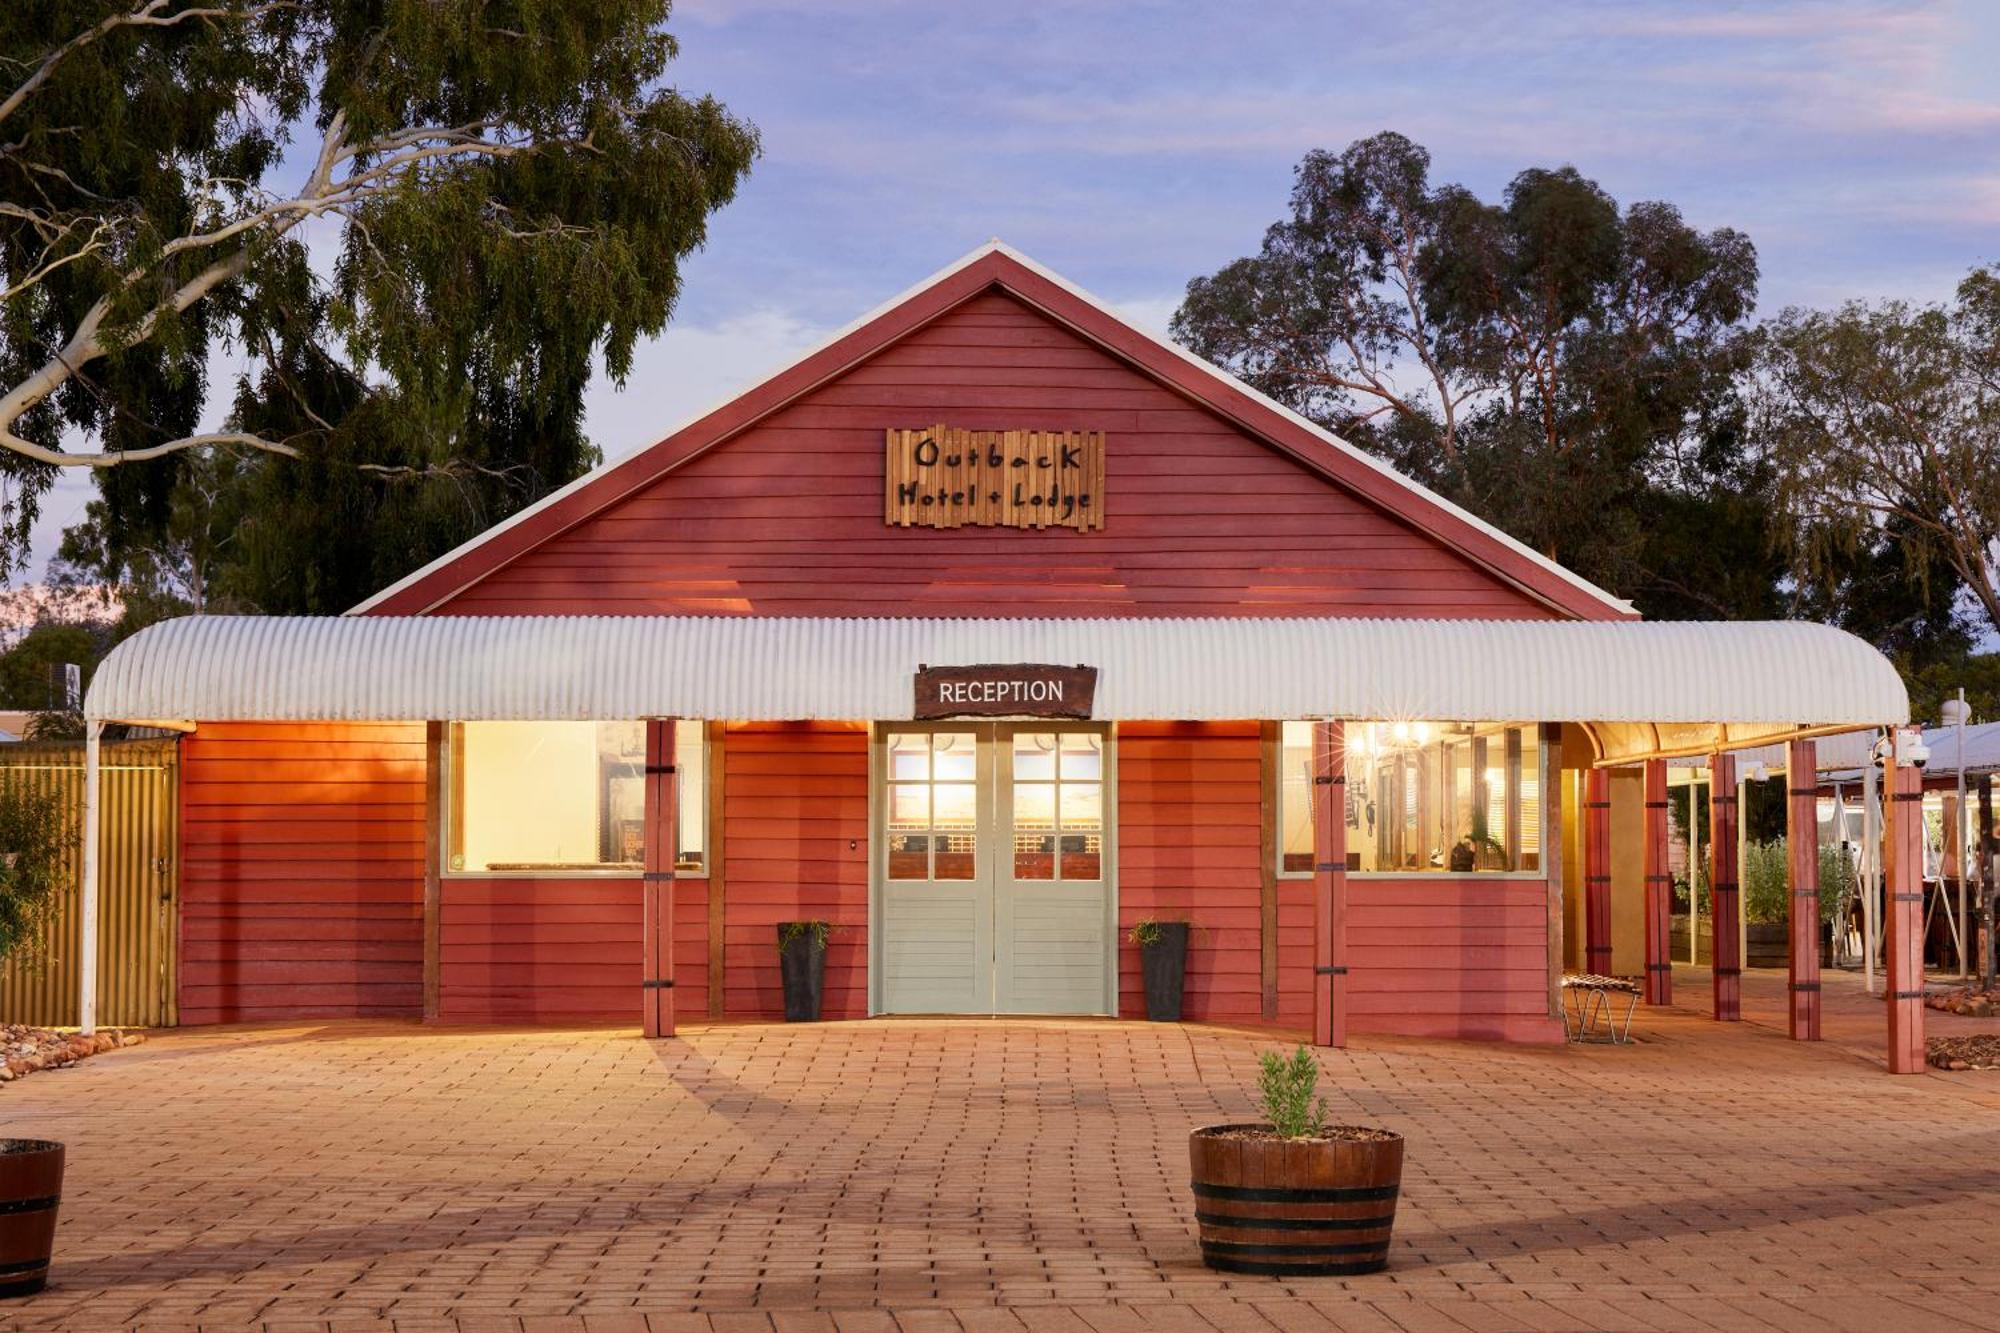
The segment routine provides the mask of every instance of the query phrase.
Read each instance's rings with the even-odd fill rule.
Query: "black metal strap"
[[[1821,982],[1810,982],[1790,983],[1790,989],[1796,993],[1818,993],[1821,989]]]
[[[1810,796],[1817,797],[1819,793],[1817,788],[1798,788],[1794,787],[1788,789],[1791,796],[1798,797]]]
[[[1585,877],[1586,883],[1595,884],[1603,883],[1608,884],[1611,880],[1611,876],[1607,874],[1592,874]]]
[[[676,772],[676,766],[670,763],[662,765],[649,764],[645,768],[646,774],[672,774]]]
[[[1584,808],[1589,809],[1603,809],[1608,810],[1611,805],[1611,801],[1605,800],[1600,801],[1594,800],[1584,802]]]
[[[1333,975],[1344,976],[1349,972],[1346,966],[1315,966],[1315,974],[1320,975]]]
[[[1672,964],[1668,963],[1654,962],[1646,964],[1646,970],[1650,972],[1668,973],[1672,971]]]
[[[1903,990],[1891,992],[1890,998],[1899,1000],[1908,999],[1923,999],[1927,992],[1920,990]]]
[[[647,882],[658,882],[673,881],[677,876],[675,871],[643,871],[642,879]]]
[[[1649,874],[1644,877],[1645,883],[1670,883],[1673,877],[1669,874],[1659,873],[1661,874]]]
[[[1732,793],[1723,793],[1721,794],[1713,794],[1710,801],[1711,805],[1735,805],[1738,798]]]
[[[1898,792],[1893,794],[1893,800],[1901,802],[1921,802],[1924,798],[1924,792]]]
[[[642,987],[646,989],[672,989],[675,985],[674,979],[647,979],[642,982]]]
[[[1905,892],[1890,895],[1892,901],[1904,901],[1921,902],[1923,898],[1922,892],[1913,893]]]
[[[1667,801],[1649,801],[1645,802],[1645,808],[1650,809],[1669,809],[1671,804]]]
[[[1740,977],[1742,968],[1738,967],[1725,967],[1717,966],[1712,969],[1716,975],[1731,977]]]
[[[1313,780],[1316,785],[1344,785],[1345,780],[1344,775],[1337,774],[1335,775],[1315,775]]]
[[[1731,881],[1726,882],[1718,881],[1711,886],[1712,893],[1717,894],[1738,892],[1740,886],[1737,882]]]
[[[1345,871],[1346,867],[1343,863],[1327,862],[1316,862],[1315,867],[1315,873],[1340,873]]]

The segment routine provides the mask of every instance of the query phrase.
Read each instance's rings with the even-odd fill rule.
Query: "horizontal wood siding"
[[[779,1019],[783,1012],[775,927],[783,921],[821,919],[834,923],[826,964],[823,1018],[861,1018],[867,1015],[868,823],[868,732],[863,724],[732,724],[724,740],[724,836],[726,875],[724,935],[725,1016]]]
[[[1184,1012],[1189,1021],[1261,1023],[1261,756],[1260,729],[1255,722],[1239,724],[1126,723],[1119,726],[1117,807],[1120,1015],[1145,1017],[1139,951],[1126,936],[1140,919],[1191,921]],[[1310,937],[1304,959],[1310,967]]]
[[[976,297],[731,440],[550,539],[445,602],[439,610],[460,614],[1063,615],[1316,615],[1549,617],[1550,609],[1423,532],[1314,474],[1002,293]],[[891,529],[883,524],[884,430],[942,423],[974,429],[1047,428],[1107,432],[1103,532]]]
[[[302,1018],[419,1015],[422,1007],[425,734],[423,724],[207,724],[185,738],[183,762],[179,1015],[183,1024]]]
[[[1541,880],[1353,879],[1349,881],[1348,948],[1353,1031],[1514,1040],[1559,1040],[1561,1028],[1547,1016],[1548,981],[1545,884]],[[1310,882],[1286,880],[1291,914],[1281,952],[1281,992],[1286,1002],[1281,1018],[1310,1020]]]
[[[448,878],[443,883],[440,923],[440,1020],[448,1022],[604,1023],[636,1025],[640,1019],[641,949],[640,882],[634,878]],[[689,878],[675,882],[675,987],[688,1017],[704,1017],[707,962],[707,880]]]

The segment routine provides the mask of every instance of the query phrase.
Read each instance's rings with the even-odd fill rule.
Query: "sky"
[[[642,348],[624,387],[601,378],[588,395],[588,430],[610,459],[637,449],[995,235],[1160,332],[1189,281],[1257,248],[1263,230],[1284,214],[1294,166],[1304,154],[1394,128],[1430,149],[1434,176],[1495,199],[1519,170],[1572,164],[1619,200],[1668,199],[1700,228],[1737,227],[1756,243],[1763,271],[1759,311],[1889,297],[1942,301],[1972,265],[2000,260],[2000,0],[1776,0],[1739,4],[1692,0],[1325,0],[1321,4],[1035,0],[996,5],[934,0],[679,0],[668,25],[682,48],[669,79],[687,93],[712,93],[760,130],[764,151],[736,201],[711,220],[709,244],[686,264],[684,297],[668,330]],[[71,476],[45,502],[32,568],[38,568],[93,489]]]

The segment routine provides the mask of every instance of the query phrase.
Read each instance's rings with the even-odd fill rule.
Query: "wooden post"
[[[1789,916],[1789,1032],[1794,1040],[1815,1041],[1821,1038],[1820,924],[1816,746],[1812,740],[1791,741],[1787,759],[1788,814],[1787,843],[1791,894]]]
[[[1995,982],[1996,931],[2000,931],[2000,920],[1996,920],[1995,896],[2000,887],[1995,881],[1995,833],[1991,775],[1981,775],[1978,781],[1978,826],[1977,853],[1982,910],[1983,936],[1980,948],[1982,989],[1992,990]]]
[[[1313,724],[1314,909],[1314,1045],[1344,1047],[1347,1039],[1347,990],[1345,932],[1347,884],[1345,838],[1344,724],[1336,721]]]
[[[1645,950],[1644,1000],[1651,1005],[1672,1004],[1671,919],[1671,877],[1668,867],[1669,841],[1668,773],[1665,759],[1647,760],[1644,771],[1644,834]]]
[[[1884,946],[1889,1073],[1916,1074],[1925,1069],[1922,889],[1922,769],[1901,762],[1892,748],[1884,767],[1885,800],[1883,858],[1886,910]],[[1892,732],[1900,747],[1903,730]]]
[[[441,901],[442,869],[449,851],[444,844],[445,773],[444,764],[449,723],[433,721],[426,723],[426,805],[423,904],[423,1017],[427,1022],[439,1019],[441,1000]]]
[[[1547,945],[1547,1017],[1559,1021],[1563,1016],[1562,981],[1564,969],[1565,885],[1564,848],[1564,802],[1568,785],[1562,765],[1563,728],[1561,723],[1543,723],[1540,732],[1540,767],[1537,790],[1543,819],[1540,846],[1545,877],[1545,926]]]
[[[1584,816],[1585,971],[1597,975],[1610,975],[1613,964],[1611,929],[1610,819],[1609,772],[1600,766],[1587,771]]]
[[[677,850],[674,719],[660,719],[646,722],[644,801],[644,849],[642,899],[643,1007],[642,1030],[646,1038],[670,1037],[675,1032],[674,953],[674,867]]]
[[[708,877],[707,900],[707,1012],[710,1019],[722,1019],[725,1009],[725,931],[726,919],[725,806],[726,724],[718,721],[707,724],[708,745],[705,871]]]
[[[1279,928],[1277,868],[1281,854],[1283,722],[1267,721],[1260,724],[1260,799],[1261,813],[1259,854],[1261,863],[1259,910],[1260,947],[1259,954],[1261,1013],[1265,1021],[1275,1021],[1278,1015],[1279,991]]]
[[[1738,800],[1734,757],[1722,752],[1710,757],[1710,881],[1713,931],[1712,968],[1715,1020],[1734,1021],[1740,1020],[1741,960],[1740,901],[1738,877]]]

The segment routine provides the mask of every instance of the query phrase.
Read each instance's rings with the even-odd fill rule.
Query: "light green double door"
[[[1114,1006],[1110,762],[1103,728],[1042,723],[949,723],[883,730],[877,735],[874,866],[878,911],[878,1009],[886,1013],[1105,1014]]]

